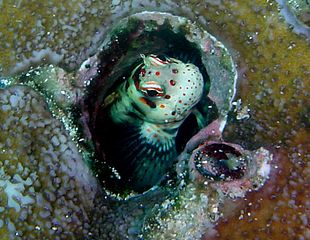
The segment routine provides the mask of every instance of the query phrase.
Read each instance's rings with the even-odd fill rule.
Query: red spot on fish
[[[165,108],[165,105],[164,104],[160,104],[160,108]]]
[[[140,74],[141,72],[142,77],[145,77],[146,72],[145,69],[141,69]]]
[[[177,101],[180,103],[182,103],[182,100]]]
[[[161,75],[160,74],[160,72],[158,71],[154,74],[157,76]]]
[[[175,86],[176,82],[174,80],[170,80],[170,84],[171,86]]]
[[[166,95],[165,98],[166,99],[170,99],[172,97],[170,95]]]

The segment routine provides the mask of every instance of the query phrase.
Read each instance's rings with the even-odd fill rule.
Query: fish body
[[[133,71],[129,79],[120,86],[117,90],[117,99],[110,109],[110,116],[113,122],[123,128],[130,128],[130,135],[125,133],[129,131],[121,130],[125,135],[122,137],[124,141],[120,147],[123,157],[116,157],[126,169],[131,171],[128,177],[129,181],[138,188],[146,189],[158,183],[172,165],[176,156],[175,139],[180,126],[191,112],[193,108],[199,101],[203,93],[203,89],[204,81],[198,67],[190,63],[184,63],[177,59],[152,54],[147,56],[141,55],[143,61]]]

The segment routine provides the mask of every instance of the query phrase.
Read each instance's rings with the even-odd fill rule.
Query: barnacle
[[[205,146],[202,150],[197,151],[195,157],[195,166],[198,171],[205,177],[214,180],[225,180],[230,179],[228,180],[239,178],[243,176],[243,172],[246,167],[246,160],[239,151],[232,146],[226,144],[220,143],[211,143]]]

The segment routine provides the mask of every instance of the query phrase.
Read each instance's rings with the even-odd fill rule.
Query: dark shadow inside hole
[[[235,179],[239,179],[243,177],[246,167],[246,158],[241,158],[242,155],[240,151],[233,147],[229,145],[220,143],[215,143],[203,147],[197,154],[195,157],[195,166],[199,173],[208,179],[219,181],[227,181]]]
[[[113,93],[118,86],[128,79],[132,71],[141,61],[140,54],[154,54],[158,55],[163,54],[180,60],[185,63],[192,63],[198,67],[204,78],[204,91],[202,100],[197,104],[196,108],[203,119],[203,126],[205,126],[217,117],[217,110],[215,105],[207,96],[210,85],[210,81],[205,68],[201,60],[200,50],[192,43],[186,40],[185,35],[185,30],[180,29],[178,33],[172,32],[170,24],[164,24],[158,27],[157,31],[140,31],[141,23],[135,22],[136,28],[126,28],[115,34],[109,46],[100,55],[100,62],[98,68],[98,74],[90,86],[88,97],[86,101],[89,111],[89,127],[95,147],[96,160],[91,164],[93,170],[100,181],[107,188],[116,193],[126,194],[131,191],[142,192],[153,186],[155,184],[145,184],[141,187],[132,181],[132,177],[134,169],[129,163],[127,158],[140,154],[142,150],[144,154],[155,161],[162,156],[158,149],[150,149],[153,147],[143,143],[143,139],[139,139],[138,129],[132,124],[118,126],[109,117],[109,107],[102,107],[104,100]],[[201,127],[197,121],[197,115],[192,113],[180,127],[175,141],[176,147],[175,152],[168,156],[173,164],[178,154],[182,151],[187,142]],[[156,168],[152,161],[145,163],[150,164],[149,169]],[[166,172],[173,171],[173,165],[171,165]],[[158,179],[165,178],[166,173]],[[137,126],[141,120],[137,118]],[[147,174],[143,179],[147,181]]]
[[[189,140],[192,137],[202,128],[197,121],[197,116],[195,116],[195,113],[191,113],[186,119],[182,125],[180,126],[179,131],[176,137],[176,148],[178,153],[181,153]],[[201,115],[200,117],[203,117],[203,127],[207,126],[209,124],[215,119],[219,116],[218,115],[217,109],[215,103],[210,100],[209,98],[205,97],[206,98],[202,98],[200,102],[195,107],[197,110]]]

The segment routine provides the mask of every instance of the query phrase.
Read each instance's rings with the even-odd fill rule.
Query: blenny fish
[[[111,134],[117,139],[117,143],[112,143],[107,139],[107,144],[112,146],[106,151],[107,156],[112,155],[113,160],[112,165],[115,167],[121,178],[126,179],[135,190],[139,191],[147,189],[158,183],[165,175],[173,164],[176,156],[177,156],[175,140],[179,127],[189,115],[192,111],[193,107],[198,103],[202,96],[203,92],[204,79],[198,67],[191,63],[184,63],[180,60],[163,55],[141,55],[143,61],[132,72],[128,80],[121,84],[116,91],[109,95],[104,102],[105,106],[110,105],[109,112],[109,116],[116,127]]]

